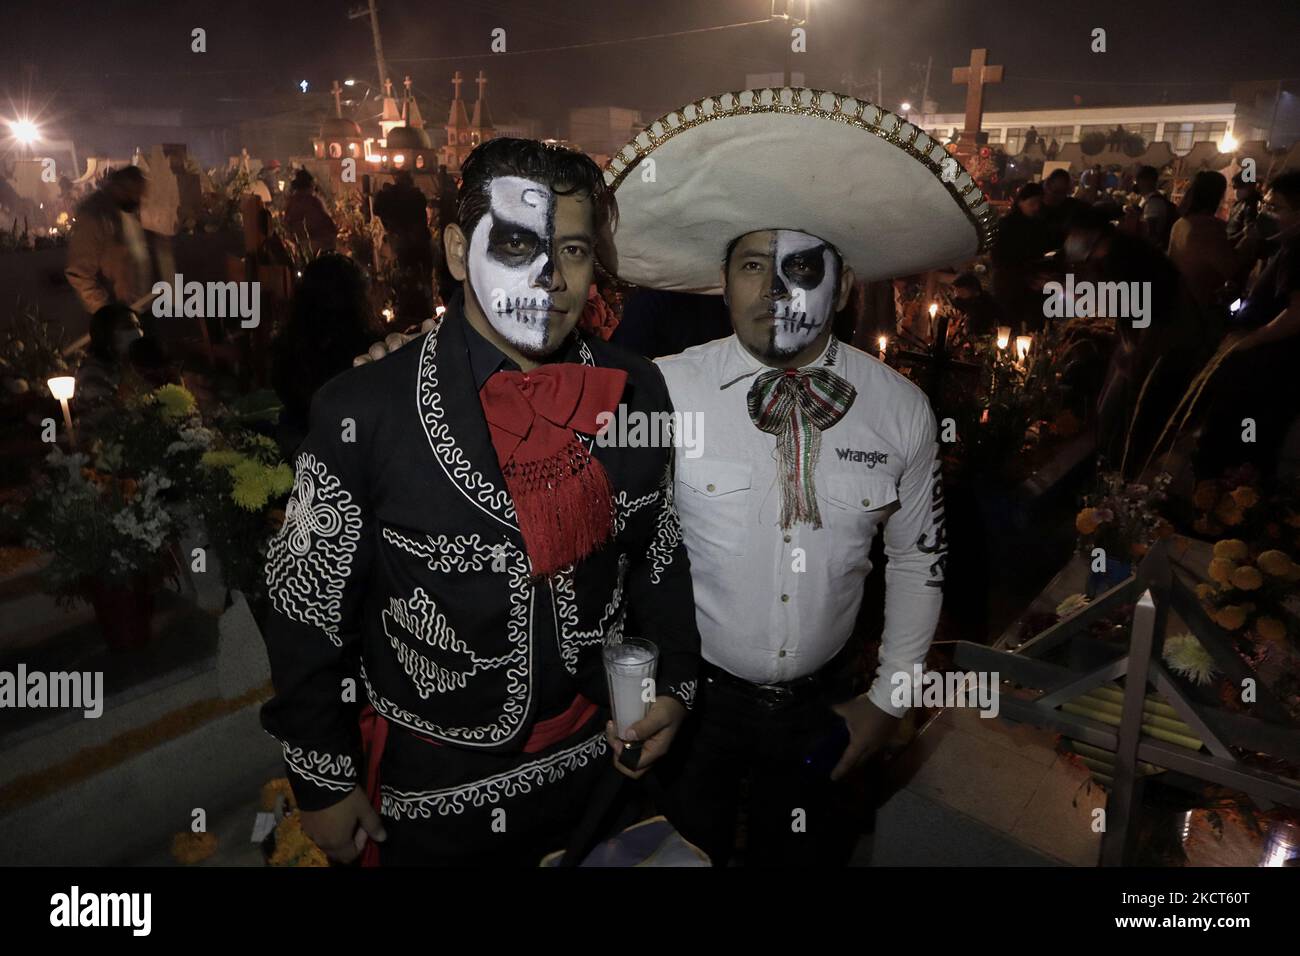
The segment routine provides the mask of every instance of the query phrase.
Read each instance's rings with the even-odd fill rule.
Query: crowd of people
[[[1267,477],[1274,472],[1287,431],[1300,409],[1296,390],[1285,388],[1284,369],[1300,355],[1300,275],[1297,271],[1297,209],[1300,202],[1300,171],[1282,172],[1264,187],[1239,173],[1230,180],[1215,170],[1197,172],[1175,205],[1156,168],[1147,165],[1136,169],[1127,193],[1118,177],[1095,164],[1075,180],[1067,170],[1057,168],[1042,182],[1024,183],[1000,224],[999,239],[991,257],[991,290],[999,321],[1018,332],[1039,333],[1049,321],[1044,287],[1070,273],[1076,283],[1137,283],[1148,292],[1149,320],[1133,314],[1105,314],[1102,296],[1096,318],[1113,321],[1117,345],[1097,404],[1102,451],[1126,441],[1129,421],[1140,411],[1133,438],[1139,447],[1154,440],[1191,381],[1220,350],[1231,350],[1206,390],[1196,460],[1198,475],[1214,476],[1231,466],[1249,463]],[[1254,440],[1241,440],[1244,418],[1256,423]]]

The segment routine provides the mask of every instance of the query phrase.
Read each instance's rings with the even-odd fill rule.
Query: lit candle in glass
[[[997,348],[1005,350],[1009,344],[1011,329],[1007,326],[1000,326],[997,330]]]
[[[75,389],[75,378],[71,376],[59,376],[47,379],[47,384],[54,398],[60,402],[64,420],[69,436],[70,442],[76,438],[68,401],[73,397]]]
[[[1019,361],[1023,362],[1029,353],[1032,343],[1032,336],[1028,335],[1021,335],[1016,337],[1016,350]]]
[[[888,340],[886,336],[880,335],[878,341],[879,357],[881,361],[885,361]]]

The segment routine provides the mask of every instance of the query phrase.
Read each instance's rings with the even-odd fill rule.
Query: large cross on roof
[[[952,78],[954,84],[968,84],[964,127],[961,139],[973,143],[982,125],[983,105],[983,88],[985,84],[1001,83],[1003,76],[1003,65],[987,65],[987,48],[972,49],[970,65],[954,68]]]

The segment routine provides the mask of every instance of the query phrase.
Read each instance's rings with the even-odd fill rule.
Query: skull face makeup
[[[555,268],[553,241],[556,197],[551,189],[541,183],[520,177],[499,176],[490,181],[490,210],[476,223],[468,249],[468,267],[470,283],[483,314],[500,335],[525,354],[546,354],[551,323],[561,318],[549,293]]]
[[[774,234],[774,269],[771,274],[772,314],[775,320],[773,350],[780,355],[793,355],[807,347],[818,337],[832,313],[838,281],[835,255],[828,244],[815,236],[792,230],[776,230]]]

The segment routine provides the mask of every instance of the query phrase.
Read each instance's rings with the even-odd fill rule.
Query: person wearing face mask
[[[138,167],[128,166],[109,172],[102,187],[78,206],[70,237],[65,275],[86,311],[92,315],[112,302],[139,309],[149,295],[155,271],[149,241],[140,221],[139,211],[146,189],[145,175]]]
[[[660,653],[648,714],[626,733],[639,743],[639,764],[617,763],[618,772],[640,776],[666,752],[694,697],[698,647],[690,574],[668,482],[671,448],[658,443],[624,447],[595,441],[604,413],[662,417],[671,411],[662,376],[651,363],[575,329],[586,304],[596,256],[615,210],[597,166],[583,153],[503,136],[481,144],[465,160],[456,219],[443,227],[448,268],[461,285],[438,326],[378,362],[364,362],[325,383],[312,398],[308,431],[294,459],[295,480],[282,529],[269,545],[267,579],[271,610],[264,631],[276,694],[262,711],[263,725],[280,743],[306,832],[332,859],[392,865],[536,865],[546,853],[565,846],[603,779],[615,774],[601,645],[621,642],[629,615]]]
[[[722,296],[734,334],[658,360],[677,412],[699,422],[701,442],[675,459],[674,494],[691,563],[704,662],[695,711],[660,773],[667,819],[718,864],[732,858],[737,817],[745,812],[747,865],[843,865],[857,842],[845,777],[895,734],[938,623],[947,550],[942,477],[934,415],[923,391],[873,356],[834,338],[831,317],[845,305],[856,279],[883,280],[969,259],[990,244],[996,224],[992,207],[955,158],[902,118],[840,94],[788,88],[709,97],[666,115],[617,153],[606,171],[621,205],[616,240],[618,278],[643,286]],[[854,636],[873,538],[882,527],[885,541],[885,621],[874,678],[865,671]]]

